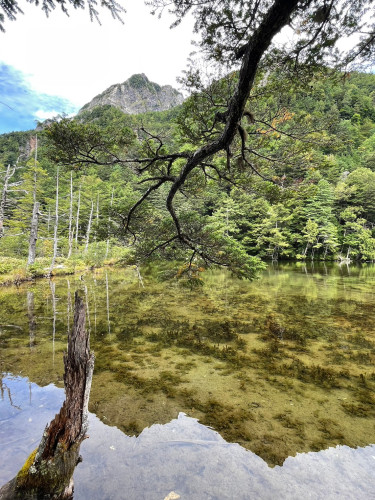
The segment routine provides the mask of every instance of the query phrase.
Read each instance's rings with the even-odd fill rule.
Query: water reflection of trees
[[[36,329],[36,319],[34,309],[35,311],[34,302],[34,292],[30,291],[27,291],[27,311],[29,323],[29,332],[30,344],[30,348],[34,347],[35,343]]]
[[[1,400],[4,400],[5,396],[5,394],[7,394],[10,405],[14,408],[18,410],[21,410],[20,406],[16,405],[13,401],[12,394],[10,389],[7,385],[3,380],[3,377],[1,373],[0,375],[0,390]]]
[[[93,337],[93,345],[97,355],[96,380],[93,391],[93,407],[98,415],[127,432],[138,433],[146,426],[173,418],[178,410],[188,411],[220,431],[230,440],[240,441],[252,436],[245,445],[262,453],[259,422],[263,420],[275,429],[268,437],[268,448],[277,448],[275,435],[285,436],[298,452],[310,441],[300,429],[313,427],[319,437],[326,427],[317,416],[314,423],[305,423],[305,416],[294,407],[288,416],[283,409],[280,394],[292,401],[300,397],[293,391],[304,383],[311,400],[308,404],[320,411],[315,399],[330,400],[325,410],[349,419],[345,425],[350,428],[350,412],[356,412],[362,404],[365,414],[359,427],[365,429],[371,410],[371,404],[364,404],[356,397],[365,392],[358,374],[363,373],[367,384],[372,387],[369,361],[372,347],[370,335],[374,312],[366,301],[368,284],[363,285],[353,274],[344,278],[328,265],[312,268],[307,265],[296,267],[280,264],[267,270],[262,280],[253,284],[233,279],[226,273],[207,273],[203,288],[187,289],[175,280],[164,283],[147,274],[142,287],[134,270],[99,271],[83,278],[54,279],[55,289],[48,287],[49,323],[38,323],[38,346],[41,350],[40,357],[60,352],[66,337],[65,326],[71,323],[71,295],[75,289],[81,289],[87,306]],[[34,285],[34,306],[41,314],[42,286]],[[354,406],[344,405],[339,391],[349,391],[355,400]],[[325,432],[319,439],[335,444],[339,432]],[[265,400],[280,399],[267,409],[256,394],[256,386]],[[277,325],[283,335],[272,334],[271,324]],[[34,371],[52,371],[51,367],[42,366]],[[298,432],[304,439],[296,442]],[[367,324],[360,320],[366,313]]]

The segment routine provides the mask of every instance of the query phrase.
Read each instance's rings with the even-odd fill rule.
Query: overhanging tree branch
[[[176,194],[192,171],[203,162],[221,150],[227,150],[230,146],[238,130],[238,126],[242,117],[255,77],[259,63],[263,55],[268,48],[273,38],[288,21],[291,14],[298,4],[298,0],[277,0],[273,4],[259,27],[250,38],[245,52],[240,70],[237,88],[229,103],[228,109],[226,113],[226,121],[224,130],[216,140],[198,149],[188,160],[173,184],[169,191],[166,202],[167,208],[174,222],[179,238],[186,243],[186,237],[183,233],[179,220],[174,209],[173,202]]]
[[[260,91],[250,97],[251,89],[266,86],[270,95],[277,94],[282,86],[274,78],[271,69],[277,68],[275,73],[294,73],[305,65],[321,68],[324,60],[335,61],[336,53],[333,49],[339,36],[352,34],[356,27],[369,26],[369,22],[362,23],[360,16],[365,6],[371,4],[371,0],[344,0],[336,3],[331,0],[183,0],[149,0],[148,4],[160,11],[169,6],[177,17],[176,25],[189,11],[193,11],[196,21],[195,29],[201,33],[200,49],[211,59],[223,64],[232,62],[240,56],[241,62],[238,74],[230,73],[227,78],[230,82],[223,93],[220,80],[206,90],[199,73],[189,72],[186,78],[190,89],[197,89],[179,123],[184,136],[176,138],[187,150],[170,153],[165,146],[162,138],[141,127],[136,148],[124,158],[114,146],[114,140],[98,142],[94,129],[82,155],[76,148],[75,134],[71,134],[71,147],[73,154],[68,159],[72,164],[78,159],[79,164],[95,162],[99,165],[117,164],[128,165],[135,174],[148,176],[139,181],[140,184],[153,183],[130,209],[126,218],[121,216],[126,229],[131,232],[130,221],[139,206],[161,187],[166,195],[166,208],[172,219],[177,238],[169,233],[165,238],[166,243],[178,240],[192,251],[192,255],[223,264],[223,260],[205,252],[202,241],[197,235],[199,231],[182,210],[176,209],[177,195],[187,193],[196,179],[192,172],[202,170],[205,180],[218,177],[229,182],[236,176],[235,164],[230,159],[239,157],[230,150],[236,148],[246,168],[264,180],[275,182],[275,178],[265,175],[260,169],[265,163],[286,165],[289,158],[302,152],[301,142],[310,143],[308,135],[312,131],[301,133],[291,132],[289,126],[277,126],[284,121],[275,118],[280,111],[280,100],[276,99],[277,115],[256,118],[256,122],[269,126],[268,142],[261,139],[267,134],[252,127],[250,132],[253,143],[247,148],[241,120],[244,115],[251,116],[251,124],[255,124],[253,114],[245,108],[247,101],[252,106]],[[276,44],[275,37],[287,25],[292,32],[290,47],[285,43]],[[272,151],[272,136],[283,135],[283,140]],[[259,85],[255,80],[257,73],[265,68],[265,75]],[[288,156],[287,148],[291,146],[288,141],[296,140],[297,144]],[[214,247],[207,238],[204,243],[210,252]],[[293,64],[297,54],[301,65],[298,69]],[[164,248],[164,243],[157,243],[157,248]],[[187,113],[192,110],[193,114],[189,121]],[[268,79],[275,80],[268,88]],[[311,79],[311,72],[306,70],[306,75]],[[249,159],[253,154],[254,164]]]

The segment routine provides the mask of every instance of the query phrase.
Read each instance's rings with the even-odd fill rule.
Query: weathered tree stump
[[[66,397],[60,411],[46,428],[38,447],[28,458],[17,476],[0,489],[0,500],[16,499],[29,500],[58,499],[73,499],[73,473],[76,466],[81,459],[79,455],[80,444],[85,439],[88,423],[88,404],[94,365],[94,354],[90,352],[89,335],[85,327],[85,308],[83,300],[75,293],[75,308],[73,329],[68,341],[68,350],[64,357],[64,381]]]

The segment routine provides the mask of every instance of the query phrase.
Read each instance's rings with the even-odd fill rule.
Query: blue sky
[[[0,133],[15,131],[34,129],[36,125],[36,120],[42,121],[57,114],[65,113],[70,114],[74,113],[79,109],[66,98],[39,93],[31,88],[27,82],[26,76],[21,72],[5,64],[0,62]]]

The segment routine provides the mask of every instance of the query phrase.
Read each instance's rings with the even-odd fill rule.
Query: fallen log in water
[[[82,459],[79,455],[80,444],[86,436],[88,421],[88,404],[94,365],[94,354],[90,352],[89,335],[85,326],[85,304],[76,292],[75,297],[75,308],[73,328],[68,341],[68,350],[64,357],[64,381],[66,398],[60,411],[46,428],[38,447],[29,457],[15,478],[14,478],[0,489],[0,500],[20,499],[24,500],[61,499],[73,499],[73,473],[76,465]]]

